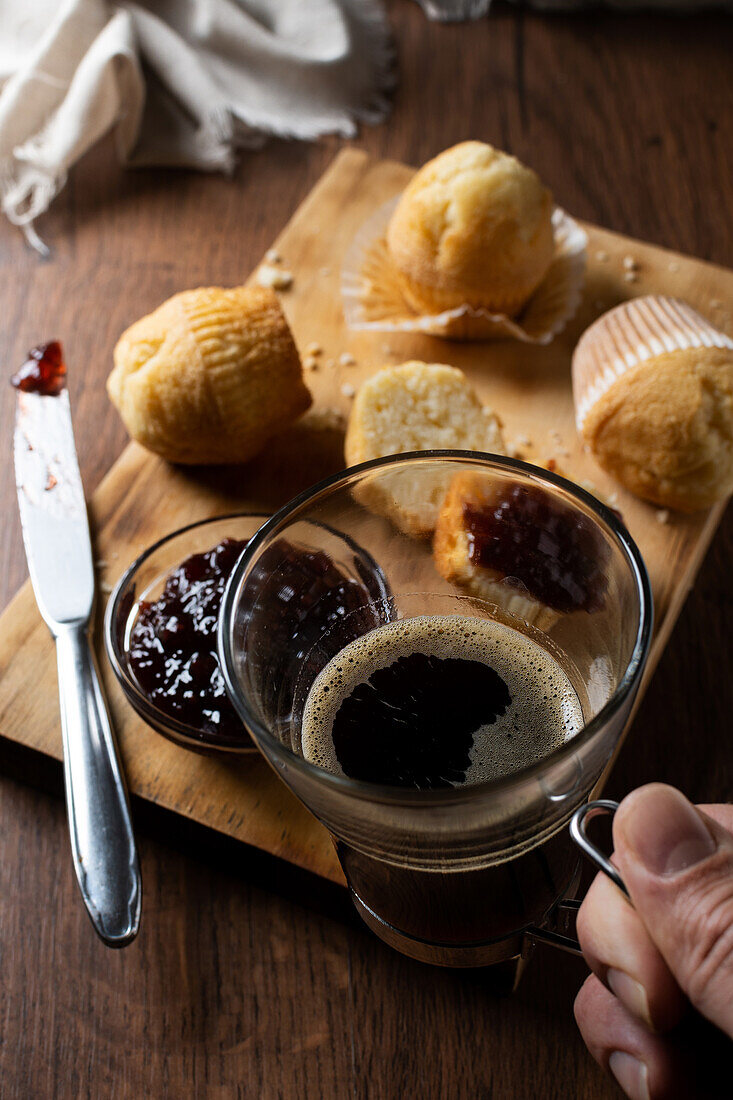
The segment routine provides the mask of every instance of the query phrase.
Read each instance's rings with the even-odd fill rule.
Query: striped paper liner
[[[580,433],[591,408],[625,372],[660,354],[702,347],[733,348],[733,340],[718,330],[684,301],[664,296],[645,296],[623,303],[603,315],[586,330],[575,349],[572,364],[572,374],[577,428]]]

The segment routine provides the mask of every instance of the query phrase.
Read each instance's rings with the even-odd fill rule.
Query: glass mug
[[[517,460],[467,452],[433,451],[386,457],[354,467],[307,490],[269,519],[251,540],[233,572],[223,600],[219,629],[219,652],[229,693],[244,723],[276,773],[331,833],[355,906],[367,925],[386,942],[414,959],[450,966],[505,964],[514,982],[535,939],[570,945],[557,931],[564,900],[577,882],[578,858],[565,826],[590,793],[618,743],[639,686],[652,632],[652,600],[648,577],[638,549],[615,514],[576,484]],[[530,634],[554,655],[575,687],[583,707],[583,728],[539,760],[502,777],[469,785],[425,790],[381,785],[327,772],[303,757],[302,725],[305,702],[316,676],[347,643],[381,625],[426,614],[495,619]],[[492,604],[445,580],[436,569],[429,540],[404,533],[405,513],[433,516],[455,474],[469,473],[499,500],[526,489],[543,507],[591,535],[602,592],[598,607],[555,614],[544,632],[512,616],[515,597],[526,589],[521,576],[508,576],[491,588]],[[325,615],[317,588],[300,621],[297,645],[282,645],[288,630],[272,609],[291,584],[293,548],[326,554],[348,579],[350,599],[343,611]],[[535,557],[558,551],[538,527],[530,531]]]

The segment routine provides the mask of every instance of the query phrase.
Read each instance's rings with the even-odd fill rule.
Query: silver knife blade
[[[14,440],[14,456],[17,491],[24,542],[31,580],[41,615],[52,630],[58,625],[87,621],[91,613],[94,594],[94,573],[87,513],[75,446],[68,393],[65,389],[55,397],[18,391]]]
[[[88,634],[94,595],[94,574],[89,527],[66,389],[53,397],[19,390],[17,400],[14,447],[17,491],[26,555],[37,604],[56,644],[66,798],[73,860],[79,886],[90,917],[98,934],[109,946],[120,947],[130,943],[138,932],[141,904],[140,874],[125,784],[114,735]]]

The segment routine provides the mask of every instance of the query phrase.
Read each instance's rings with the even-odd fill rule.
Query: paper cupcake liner
[[[625,372],[653,357],[664,353],[702,347],[733,348],[733,340],[713,326],[684,301],[663,296],[645,296],[623,303],[603,315],[586,330],[575,349],[572,364],[572,375],[577,427],[580,433],[591,408]]]
[[[519,317],[514,318],[465,305],[433,314],[420,314],[406,300],[392,266],[385,234],[398,200],[397,196],[378,209],[361,227],[344,258],[341,276],[341,289],[344,313],[347,324],[351,329],[391,332],[415,332],[457,339],[497,339],[509,337],[528,343],[547,345],[561,331],[577,310],[581,297],[586,265],[587,235],[575,221],[559,208],[555,208],[552,219],[555,244],[555,255],[543,280],[524,307]]]

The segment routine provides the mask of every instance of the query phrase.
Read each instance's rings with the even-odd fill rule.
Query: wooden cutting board
[[[691,517],[668,515],[631,497],[617,486],[581,450],[575,433],[570,384],[570,357],[580,333],[597,315],[628,297],[653,292],[682,296],[728,333],[733,312],[733,272],[589,226],[588,276],[580,310],[566,330],[547,348],[511,342],[462,344],[414,334],[354,333],[344,329],[338,283],[342,258],[362,221],[405,186],[413,171],[402,164],[372,161],[361,152],[342,151],[274,244],[295,282],[280,298],[302,352],[313,341],[324,349],[318,370],[305,375],[314,395],[314,411],[245,468],[175,469],[131,443],[91,498],[90,509],[101,597],[96,637],[104,681],[120,743],[129,787],[135,798],[201,826],[208,844],[225,837],[261,850],[333,882],[343,881],[330,840],[321,825],[297,802],[260,757],[203,757],[173,745],[150,730],[125,702],[104,654],[100,626],[106,594],[132,559],[152,542],[184,523],[242,508],[271,511],[302,489],[343,466],[343,435],[335,414],[347,415],[351,400],[341,392],[346,383],[356,388],[378,367],[411,358],[446,362],[465,370],[484,400],[501,414],[508,443],[530,461],[556,460],[559,472],[594,487],[619,508],[646,561],[655,595],[656,629],[645,683],[656,665],[725,507]],[[0,619],[0,746],[9,758],[22,751],[27,776],[60,769],[61,749],[54,648],[26,583]],[[631,282],[623,261],[630,256],[638,267]],[[343,366],[338,358],[347,351],[357,363]]]

